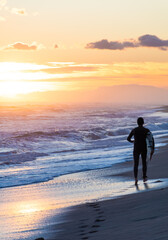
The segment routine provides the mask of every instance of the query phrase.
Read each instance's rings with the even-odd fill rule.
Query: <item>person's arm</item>
[[[132,130],[127,138],[127,141],[131,142],[129,143],[134,143],[134,140],[131,140],[132,136],[134,135],[134,131]]]

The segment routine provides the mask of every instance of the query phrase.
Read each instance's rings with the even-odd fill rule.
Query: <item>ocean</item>
[[[116,105],[89,104],[84,106],[56,105],[48,105],[43,106],[39,105],[5,106],[0,106],[0,188],[27,185],[35,183],[45,182],[64,175],[96,169],[108,168],[117,163],[128,161],[132,160],[132,145],[126,139],[131,129],[135,127],[137,117],[142,116],[145,120],[145,126],[151,130],[154,136],[156,144],[156,149],[164,145],[162,137],[168,135],[168,114],[165,107],[124,106]]]

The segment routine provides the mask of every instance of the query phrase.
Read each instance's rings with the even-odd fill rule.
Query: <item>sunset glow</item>
[[[38,91],[44,91],[51,90],[52,88],[52,87],[49,83],[45,82],[41,83],[35,82],[34,84],[34,82],[16,81],[2,81],[0,84],[0,94],[1,96],[12,97],[16,96],[18,94],[25,94]]]
[[[0,63],[0,96],[13,97],[19,94],[26,94],[34,92],[39,92],[63,90],[68,91],[75,89],[95,89],[96,87],[117,85],[124,84],[134,84],[138,82],[143,85],[151,85],[161,87],[167,87],[168,63],[148,62],[118,62],[111,64],[84,64],[64,62],[50,63],[44,65],[27,63],[22,63],[6,62],[4,63]]]
[[[51,0],[49,5],[44,1],[39,0],[26,2],[21,0],[11,1],[0,0],[0,23],[1,27],[0,66],[0,97],[13,97],[19,94],[26,95],[32,93],[55,91],[72,91],[97,89],[103,87],[110,87],[116,85],[143,85],[167,88],[168,64],[167,58],[168,44],[168,37],[165,30],[167,27],[166,23],[167,13],[165,10],[168,6],[167,1],[163,0],[161,4],[155,1],[152,6],[152,12],[147,10],[151,8],[150,2],[143,0],[139,3],[132,0],[127,1],[123,0],[119,2],[106,0],[97,2],[87,0],[83,2],[75,0],[70,1],[64,0],[58,4],[55,0]],[[157,18],[158,14],[163,18]]]

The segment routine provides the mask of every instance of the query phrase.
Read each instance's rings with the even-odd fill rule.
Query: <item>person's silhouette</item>
[[[134,169],[135,185],[137,185],[138,181],[138,170],[139,160],[140,154],[142,159],[143,173],[143,181],[146,182],[147,180],[147,166],[146,162],[147,154],[147,147],[146,140],[147,134],[150,132],[148,128],[143,127],[144,121],[145,120],[141,117],[140,116],[137,120],[138,127],[134,128],[130,133],[127,139],[129,142],[134,143],[134,148],[133,152],[134,160]],[[132,137],[134,137],[134,140],[131,140]],[[154,150],[154,148],[152,153],[153,155]]]

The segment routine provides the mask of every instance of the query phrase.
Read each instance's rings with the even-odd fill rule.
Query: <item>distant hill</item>
[[[122,86],[104,87],[98,90],[99,98],[107,102],[111,102],[112,101],[116,102],[139,103],[146,103],[150,104],[157,103],[167,104],[168,102],[168,89],[154,87],[150,86],[136,85],[120,85]]]
[[[106,87],[102,87],[95,90],[87,90],[65,91],[59,91],[39,92],[35,92],[30,94],[24,95],[18,95],[18,101],[24,100],[25,101],[30,102],[53,103],[86,103],[90,102],[92,103],[96,102],[109,103],[125,103],[138,104],[136,103],[143,104],[168,104],[168,89],[154,87],[150,86],[136,85],[116,85],[118,86]]]

